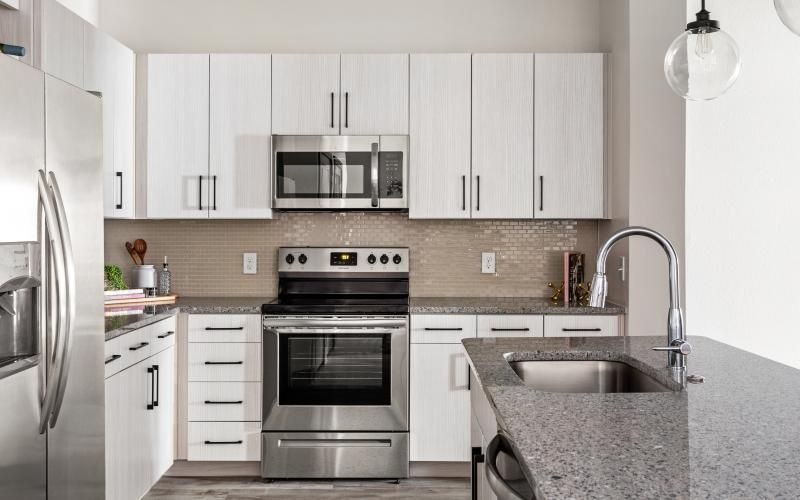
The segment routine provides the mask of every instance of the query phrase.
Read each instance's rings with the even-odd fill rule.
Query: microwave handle
[[[371,179],[372,197],[371,204],[373,208],[377,208],[379,205],[378,178],[378,169],[379,147],[379,143],[372,143],[371,148]]]

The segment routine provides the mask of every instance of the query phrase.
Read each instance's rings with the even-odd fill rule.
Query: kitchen
[[[558,0],[381,4],[366,2],[204,2],[5,0],[0,2],[1,91],[6,98],[0,112],[2,233],[7,266],[0,275],[0,395],[9,418],[0,431],[11,452],[0,464],[0,498],[369,498],[792,497],[800,452],[798,345],[791,312],[798,304],[782,250],[799,243],[789,220],[799,210],[794,195],[796,73],[783,63],[800,51],[792,2],[705,2],[706,17],[698,1]],[[681,44],[698,37],[711,44],[718,65],[701,87],[681,87]],[[104,295],[122,304],[103,309]]]

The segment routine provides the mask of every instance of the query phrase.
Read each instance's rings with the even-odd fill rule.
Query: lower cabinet
[[[582,337],[605,336],[619,336],[621,329],[620,325],[622,317],[611,315],[547,315],[544,320],[544,337]]]

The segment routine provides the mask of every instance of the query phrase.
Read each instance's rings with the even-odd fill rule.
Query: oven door
[[[406,317],[363,318],[280,318],[264,317],[264,374],[262,427],[269,431],[408,431],[408,338]]]

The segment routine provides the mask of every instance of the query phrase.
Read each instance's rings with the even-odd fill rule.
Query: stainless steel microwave
[[[407,210],[408,152],[408,136],[273,136],[273,207],[277,209],[296,210]]]

